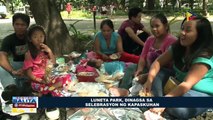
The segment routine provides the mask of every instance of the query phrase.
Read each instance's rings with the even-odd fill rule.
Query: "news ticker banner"
[[[118,107],[122,108],[130,107],[134,108],[139,107],[149,107],[147,108],[154,107],[205,107],[210,108],[208,107],[213,107],[213,97],[43,97],[39,98],[39,108],[52,107],[80,107],[97,108],[101,108]]]
[[[38,101],[38,97],[32,96],[19,96],[21,97],[15,96],[17,97],[12,97],[12,108],[11,112],[14,113],[37,113],[38,103],[39,103]]]
[[[149,107],[147,108],[156,107],[205,107],[209,108],[213,107],[213,97],[43,97],[37,98],[39,97],[30,96],[32,97],[13,97],[13,102],[12,100],[13,106],[13,111],[17,112],[19,109],[19,111],[31,113],[36,112],[36,108],[43,108],[62,107],[60,108],[67,107],[75,107],[100,108],[104,108],[115,107],[124,108]]]

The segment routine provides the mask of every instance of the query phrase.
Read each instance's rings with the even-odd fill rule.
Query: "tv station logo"
[[[12,105],[13,105],[12,109],[12,113],[35,113],[37,112],[38,104],[38,97],[30,96],[15,96],[17,97],[12,97]]]

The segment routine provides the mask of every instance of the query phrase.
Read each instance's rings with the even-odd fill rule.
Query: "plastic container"
[[[65,58],[61,57],[60,57],[56,59],[56,63],[60,65],[65,64]]]
[[[79,82],[96,82],[95,79],[97,76],[98,78],[98,74],[93,72],[81,72],[77,74],[77,78]]]

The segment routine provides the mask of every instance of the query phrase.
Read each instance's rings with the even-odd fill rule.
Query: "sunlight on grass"
[[[90,12],[76,11],[72,11],[69,18],[67,11],[63,11],[62,10],[61,15],[63,19],[74,18],[92,18],[92,14]]]
[[[9,13],[8,13],[6,17],[6,19],[12,18],[13,14]]]

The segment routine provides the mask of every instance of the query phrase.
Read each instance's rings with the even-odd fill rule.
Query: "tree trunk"
[[[180,0],[176,0],[178,1],[178,8],[181,9],[181,1]]]
[[[207,13],[207,6],[208,0],[203,0],[203,15],[205,15],[206,17]]]
[[[60,13],[57,9],[56,7],[55,0],[28,0],[29,5],[35,20],[37,24],[42,25],[45,29],[47,37],[47,42],[48,46],[52,49],[53,53],[58,56],[72,51],[73,49],[73,41],[65,24],[61,17]]]
[[[190,0],[190,7],[193,11],[193,8],[194,0]]]

